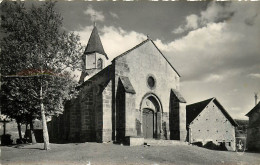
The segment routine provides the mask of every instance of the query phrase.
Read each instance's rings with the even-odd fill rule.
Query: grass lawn
[[[124,146],[112,144],[84,143],[75,144],[77,143],[63,144],[51,144],[51,150],[48,151],[42,150],[44,144],[40,143],[41,144],[6,147],[1,147],[1,161],[2,165],[11,164],[21,164],[40,165],[44,164],[57,165],[55,164],[64,165],[94,165],[99,164],[110,165],[119,164],[117,165],[126,164],[144,164],[151,165],[176,164],[181,165],[190,164],[195,165],[206,164],[215,165],[226,164],[231,165],[235,164],[242,165],[246,164],[251,165],[260,165],[260,153],[244,153],[242,156],[235,152],[223,151],[215,151],[193,146],[185,145],[163,146],[152,146],[148,147],[140,146]]]

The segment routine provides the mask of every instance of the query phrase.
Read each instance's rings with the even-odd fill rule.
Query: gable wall
[[[216,105],[211,101],[199,115],[192,121],[190,125],[191,135],[191,142],[197,142],[199,141],[204,143],[211,141],[216,144],[223,141],[227,142],[231,142],[232,151],[235,147],[235,128]]]
[[[250,125],[254,123],[255,122],[260,120],[260,109],[257,110],[252,114],[249,116],[249,128],[250,126]]]
[[[135,99],[130,101],[134,101],[134,103],[128,103],[128,105],[135,105],[134,108],[132,106],[131,109],[132,113],[135,118],[135,123],[134,128],[127,128],[130,133],[132,130],[132,135],[135,134],[138,136],[142,134],[142,118],[141,103],[145,95],[149,93],[152,93],[156,95],[160,101],[162,105],[162,119],[163,129],[164,133],[162,133],[161,138],[165,135],[168,140],[170,136],[169,115],[169,110],[171,89],[179,89],[179,76],[160,53],[150,40],[139,47],[135,49],[127,54],[116,59],[113,63],[115,70],[114,88],[115,94],[114,99],[116,100],[117,96],[116,95],[119,77],[124,76],[128,77],[136,93],[134,95]],[[156,86],[154,89],[150,89],[147,84],[147,78],[151,75],[155,78],[156,82]],[[180,125],[184,125],[187,123],[185,121]],[[185,133],[187,131],[184,129]],[[114,108],[116,109],[116,105]]]
[[[169,113],[169,104],[170,92],[171,88],[175,89],[179,89],[179,76],[172,68],[164,58],[155,47],[151,41],[149,41],[126,55],[117,59],[116,62],[116,73],[119,75],[123,75],[128,77],[132,84],[136,92],[136,102],[135,100],[136,109],[140,109],[140,104],[142,99],[145,94],[151,92],[157,95],[161,102],[163,107],[163,111]],[[155,89],[150,89],[147,84],[147,79],[149,75],[153,75],[156,80],[156,85]]]

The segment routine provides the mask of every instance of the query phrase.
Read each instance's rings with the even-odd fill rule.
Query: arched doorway
[[[156,138],[160,138],[161,128],[161,123],[162,110],[161,105],[159,100],[156,96],[152,94],[149,94],[143,98],[141,105],[142,125],[142,131],[143,137],[147,139]]]

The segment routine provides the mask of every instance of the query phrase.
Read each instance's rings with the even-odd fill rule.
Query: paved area
[[[94,165],[98,164],[113,165],[129,164],[137,165],[141,164],[154,165],[164,165],[168,164],[175,165],[198,165],[205,164],[218,165],[222,164],[233,165],[260,165],[260,153],[245,153],[241,156],[235,152],[221,151],[215,151],[202,148],[195,146],[184,145],[168,146],[152,146],[148,147],[140,146],[124,146],[112,144],[84,143],[80,143],[78,144],[51,144],[51,150],[47,151],[42,150],[43,144],[30,145],[6,147],[1,147],[1,163],[4,165],[10,164],[11,165],[25,164],[36,165],[43,165],[47,164],[54,165]]]

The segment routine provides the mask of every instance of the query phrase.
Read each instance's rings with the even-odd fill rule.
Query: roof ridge
[[[135,49],[139,47],[145,43],[149,41],[151,41],[155,47],[164,58],[167,62],[178,75],[180,77],[181,77],[179,73],[177,71],[168,60],[157,46],[152,39],[148,38],[147,39],[138,44],[132,48],[119,55],[112,60],[113,61],[129,53]]]
[[[150,40],[149,38],[145,40],[135,46],[128,50],[119,55],[112,60],[113,61],[120,57],[121,57],[129,53],[135,49],[139,47]]]
[[[186,106],[190,106],[202,103],[207,101],[211,102],[209,101],[213,100],[217,98],[213,97],[212,98],[206,99],[202,101],[196,102],[188,105]]]
[[[259,107],[260,107],[260,101],[244,116],[248,116],[249,118],[249,115],[253,112]]]
[[[151,41],[160,53],[165,59],[168,63],[179,76],[180,77],[181,77],[179,73],[177,71],[168,60],[157,46],[152,39],[150,39]]]
[[[216,99],[212,100],[217,102],[218,105],[219,103],[220,109],[222,112],[222,114],[223,112],[225,116],[226,114],[226,117],[230,120],[231,124],[239,126],[238,125],[237,123],[227,111],[219,101],[215,98]],[[222,111],[221,109],[222,107]]]

